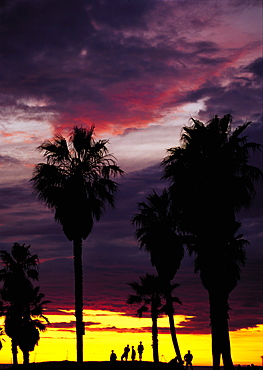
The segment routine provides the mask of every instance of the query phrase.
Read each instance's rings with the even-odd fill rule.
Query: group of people
[[[133,345],[131,349],[130,348],[129,344],[127,344],[127,345],[124,349],[123,353],[121,357],[121,361],[127,361],[130,350],[131,350],[131,361],[135,361],[136,357],[136,352]],[[185,356],[184,355],[185,366],[187,370],[189,365],[191,370],[193,370],[193,366],[192,364],[193,356],[189,349]],[[140,344],[138,345],[137,350],[139,357],[139,361],[143,360],[142,359],[142,355],[144,350],[144,346],[140,340]],[[113,349],[110,356],[110,361],[115,362],[113,361],[117,361],[117,356]],[[179,364],[179,361],[177,357],[170,362],[172,363]]]
[[[130,347],[128,343],[127,345],[124,349],[124,351],[121,357],[121,361],[127,361],[130,350]],[[139,361],[143,360],[142,359],[142,355],[144,350],[144,347],[141,341],[140,342],[139,346],[138,344],[137,350],[139,357]],[[131,351],[131,360],[134,361],[135,361],[136,357],[136,351],[134,348],[134,346],[132,346]],[[110,356],[110,361],[114,362],[115,361],[117,360],[117,356],[113,349]]]

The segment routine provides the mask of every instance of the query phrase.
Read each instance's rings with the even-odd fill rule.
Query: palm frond
[[[148,307],[144,305],[145,306],[141,306],[137,311],[137,314],[140,318],[144,315],[142,314],[148,312]]]
[[[141,296],[137,295],[129,295],[127,301],[125,301],[129,304],[138,304],[142,303],[142,299],[143,300]]]

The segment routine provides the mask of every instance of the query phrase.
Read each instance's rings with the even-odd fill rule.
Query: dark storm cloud
[[[191,3],[147,1],[79,1],[75,4],[69,1],[53,1],[47,0],[39,1],[17,1],[2,7],[1,26],[1,88],[2,100],[14,115],[18,109],[23,119],[52,119],[47,113],[59,114],[52,122],[56,125],[71,125],[74,121],[91,123],[95,121],[102,125],[113,124],[119,128],[142,126],[159,117],[162,110],[172,106],[166,99],[166,91],[172,88],[176,91],[179,84],[196,80],[196,69],[201,78],[210,69],[212,74],[224,66],[230,59],[217,43],[209,40],[194,40],[181,33],[180,28],[186,30],[184,19],[186,15],[189,22],[199,21],[199,9],[188,11]],[[216,7],[210,7],[211,19],[207,16],[206,22],[199,24],[199,30],[203,31],[215,21]],[[28,105],[27,100],[33,97],[37,100],[34,105]],[[179,99],[173,101],[175,108],[179,102],[181,93],[177,92]],[[203,96],[200,89],[196,96]],[[196,101],[193,95],[189,101]]]
[[[1,90],[5,104],[17,109],[22,106],[17,100],[30,98],[47,99],[46,108],[41,107],[41,111],[64,111],[71,115],[76,112],[75,104],[89,101],[91,105],[96,104],[104,104],[106,109],[110,109],[111,104],[105,96],[100,91],[100,85],[126,79],[129,72],[129,67],[120,68],[121,72],[114,77],[118,69],[114,66],[123,64],[118,62],[119,50],[123,41],[110,36],[105,27],[140,27],[145,9],[149,7],[149,3],[145,1],[119,2],[79,1],[74,4],[70,1],[39,1],[16,1],[11,6],[6,4],[2,5],[1,24]],[[23,106],[34,118],[39,108],[30,108]],[[103,30],[97,30],[93,24],[103,22]],[[112,46],[112,57],[107,55]]]
[[[205,101],[205,109],[200,111],[199,115],[201,119],[209,119],[216,114],[220,116],[231,112],[237,122],[248,120],[252,120],[253,122],[261,125],[262,121],[262,82],[260,78],[260,64],[262,68],[262,58],[259,58],[247,66],[240,68],[235,71],[231,68],[231,74],[230,83],[224,84],[222,79],[215,78],[206,81],[203,85],[198,88],[185,93],[176,103],[194,103],[201,99]],[[261,134],[258,140],[262,139]],[[244,104],[240,104],[240,102],[244,102]]]

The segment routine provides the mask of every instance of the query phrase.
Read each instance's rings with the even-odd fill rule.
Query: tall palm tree
[[[236,219],[236,212],[245,207],[249,206],[255,193],[254,182],[262,176],[261,171],[248,163],[251,153],[259,150],[259,145],[249,141],[243,134],[250,122],[236,128],[232,129],[232,116],[228,114],[221,118],[216,116],[206,124],[194,119],[192,126],[183,128],[183,133],[181,139],[181,146],[169,149],[167,157],[163,160],[164,174],[163,178],[170,181],[169,191],[172,199],[172,205],[177,214],[179,213],[184,232],[194,236],[188,250],[196,254],[195,267],[200,273],[201,280],[209,295],[212,342],[213,368],[219,370],[221,354],[225,369],[232,369],[233,365],[231,356],[228,326],[228,298],[230,293],[235,287],[240,276],[240,267],[245,261],[245,246],[248,242],[243,239],[241,234],[237,234],[240,225]]]
[[[13,358],[13,363],[17,365],[18,329],[20,326],[24,310],[27,306],[33,289],[31,280],[38,280],[38,258],[36,254],[32,255],[29,250],[31,246],[21,245],[18,243],[14,243],[10,253],[4,250],[0,250],[0,259],[4,267],[0,271],[0,280],[2,283],[2,287],[0,291],[1,305],[1,316],[5,315],[5,330],[7,335],[11,337]]]
[[[178,343],[174,321],[174,316],[173,301],[171,293],[171,282],[180,266],[184,253],[183,241],[182,237],[178,234],[174,216],[172,212],[168,191],[164,190],[160,196],[154,191],[148,196],[146,202],[139,203],[139,213],[135,214],[132,219],[132,223],[136,226],[136,230],[135,235],[139,242],[141,248],[145,249],[151,256],[151,262],[156,268],[159,277],[164,287],[166,302],[166,312],[169,318],[170,330],[173,343],[177,358],[181,364],[182,359]]]
[[[68,142],[62,135],[56,134],[52,141],[46,141],[37,148],[43,153],[47,162],[36,165],[32,180],[33,188],[39,199],[47,205],[54,213],[55,220],[62,225],[64,233],[69,240],[73,242],[73,248],[75,283],[75,305],[77,348],[77,362],[83,362],[83,342],[84,328],[82,316],[83,304],[83,283],[82,260],[82,243],[92,231],[94,220],[99,220],[107,204],[114,207],[114,195],[117,190],[117,183],[110,178],[124,173],[116,164],[115,159],[108,151],[107,146],[108,140],[94,140],[94,126],[89,129],[78,127],[74,127]]]
[[[160,314],[164,312],[165,306],[163,301],[165,296],[164,292],[163,285],[158,276],[146,274],[146,275],[140,278],[140,282],[132,282],[128,284],[136,294],[130,294],[127,300],[127,304],[138,304],[142,306],[137,310],[138,317],[142,317],[143,313],[149,311],[148,306],[150,306],[152,323],[152,338],[153,358],[154,362],[159,362],[158,347],[158,328],[157,321]]]

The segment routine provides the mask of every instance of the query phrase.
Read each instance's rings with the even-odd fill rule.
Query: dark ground
[[[51,362],[31,363],[28,365],[20,365],[12,366],[11,369],[28,370],[45,370],[49,369],[62,370],[166,370],[173,369],[174,367],[167,363],[160,363],[156,364],[152,362],[136,361],[135,362],[127,361],[129,362],[124,361],[110,362],[109,361],[99,362],[95,361],[85,362],[82,364],[77,364],[76,362],[66,361],[61,362]]]

